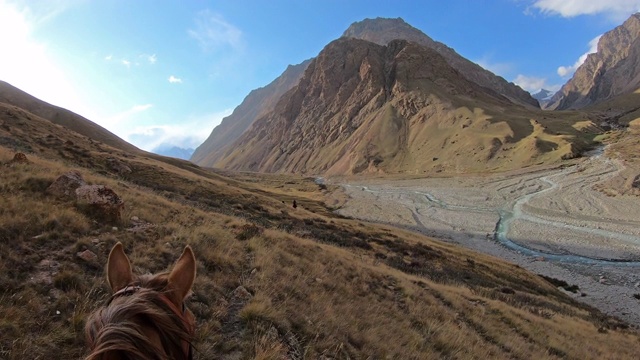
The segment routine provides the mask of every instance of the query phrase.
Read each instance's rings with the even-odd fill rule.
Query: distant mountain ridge
[[[549,90],[543,89],[539,89],[541,90],[531,96],[538,101],[541,107],[541,108],[545,108],[555,94],[555,92]]]
[[[640,13],[634,14],[621,25],[606,33],[599,39],[597,52],[588,55],[585,61],[576,71],[572,77],[551,100],[547,108],[559,110],[572,109],[580,109],[622,95],[631,93],[640,88]]]
[[[196,149],[190,148],[183,148],[176,146],[161,146],[152,150],[152,152],[159,155],[172,157],[185,160],[189,160],[195,150]]]
[[[534,94],[533,93],[532,97],[539,101],[544,100],[549,100],[555,93],[552,91],[544,89],[539,89],[541,90]]]

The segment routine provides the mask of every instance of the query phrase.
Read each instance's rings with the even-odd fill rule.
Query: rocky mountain
[[[29,112],[82,135],[102,142],[115,148],[131,152],[139,152],[140,150],[99,125],[85,118],[66,109],[55,106],[36,98],[29,94],[3,81],[0,81],[0,103],[11,105],[27,110]]]
[[[216,166],[230,169],[269,172],[290,172],[312,174],[348,174],[368,172],[396,173],[480,171],[516,168],[544,161],[555,161],[576,155],[584,144],[570,120],[558,121],[549,115],[514,104],[506,97],[470,80],[457,70],[437,51],[413,42],[395,40],[385,46],[350,37],[344,37],[331,43],[311,62],[299,84],[281,98],[273,111],[259,119],[225,151]]]
[[[385,45],[389,42],[396,39],[403,39],[423,45],[435,50],[443,56],[447,62],[471,81],[488,88],[504,96],[513,102],[528,107],[538,108],[538,102],[531,95],[514,84],[510,83],[457,54],[454,50],[439,42],[433,40],[421,31],[411,26],[401,19],[378,18],[365,20],[352,24],[341,37],[365,40],[381,45]],[[289,67],[281,76],[265,87],[252,91],[234,111],[232,115],[225,118],[221,124],[213,130],[210,136],[194,153],[190,160],[202,166],[213,166],[221,159],[226,148],[251,126],[258,117],[263,116],[274,109],[276,103],[283,94],[297,85],[311,59],[298,65]]]
[[[597,52],[588,55],[585,61],[576,71],[572,77],[551,100],[547,108],[561,110],[582,108],[625,94],[631,93],[640,88],[640,13],[636,13],[621,25],[603,35],[599,40]]]
[[[542,108],[545,108],[546,106],[551,100],[555,92],[549,90],[543,89],[539,89],[541,90],[534,94],[533,93],[532,97],[537,100]]]
[[[234,110],[232,114],[224,118],[221,124],[214,128],[209,137],[196,149],[191,157],[191,161],[203,166],[212,166],[219,158],[223,149],[234,141],[259,117],[273,110],[276,103],[283,94],[292,88],[297,84],[311,60],[307,60],[300,64],[290,66],[277,78],[265,87],[251,91],[239,106]]]
[[[385,45],[394,39],[402,39],[414,42],[433,49],[443,56],[447,62],[469,80],[481,86],[486,87],[506,97],[517,104],[539,108],[537,101],[527,92],[518,86],[509,82],[461,56],[455,50],[440,42],[435,41],[421,31],[413,27],[400,18],[393,19],[387,18],[375,18],[353,23],[341,36],[356,38],[373,42],[380,45]]]
[[[159,155],[172,157],[180,159],[189,160],[195,150],[192,148],[183,148],[176,146],[160,146],[156,148],[151,151]]]
[[[533,93],[532,97],[537,100],[540,101],[550,100],[550,99],[555,93],[549,90],[543,89],[539,89],[541,90],[534,94]]]

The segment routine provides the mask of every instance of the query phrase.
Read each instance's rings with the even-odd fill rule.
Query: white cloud
[[[113,59],[113,55],[111,54],[104,57],[106,58],[103,58],[107,61],[111,61]]]
[[[573,17],[581,15],[587,15],[604,14],[618,21],[623,20],[632,14],[640,10],[640,0],[535,0],[532,6],[541,12],[546,14],[559,15],[563,17]]]
[[[553,91],[557,91],[560,89],[560,85],[556,84],[549,84],[546,78],[527,76],[520,74],[512,81],[523,89],[533,94],[540,91],[542,89]]]
[[[131,62],[125,59],[123,59],[122,58],[121,63],[128,68],[130,68],[131,64]]]
[[[168,79],[169,82],[172,83],[181,83],[183,82],[181,78],[176,77],[173,75],[171,75]]]
[[[208,10],[204,10],[197,14],[195,21],[195,29],[188,29],[188,34],[193,38],[197,40],[201,47],[206,51],[211,51],[223,46],[229,46],[233,48],[240,48],[242,45],[242,31],[233,25],[229,23],[219,14],[215,14]]]
[[[153,65],[154,64],[157,62],[157,58],[156,54],[155,54],[148,56],[147,59],[149,62],[149,63]]]
[[[204,115],[187,118],[179,124],[152,125],[128,126],[124,134],[119,135],[140,148],[149,151],[156,149],[161,146],[175,146],[183,148],[195,148],[204,142],[212,130],[216,126],[221,122],[223,118],[231,114],[232,109],[228,109],[223,111]]]
[[[150,108],[154,106],[151,104],[146,104],[142,105],[134,105],[131,110],[133,113],[140,112],[150,109]]]
[[[572,75],[577,69],[579,67],[585,62],[589,54],[597,52],[597,47],[599,39],[603,35],[600,35],[593,39],[589,43],[589,50],[578,58],[578,60],[572,65],[566,66],[562,66],[558,67],[557,72],[559,76],[564,77],[568,77]]]
[[[120,112],[107,118],[99,122],[112,129],[117,129],[118,126],[122,124],[126,127],[128,127],[128,122],[136,119],[132,119],[132,116],[148,110],[152,108],[154,104],[143,104],[141,105],[135,105],[128,109]],[[116,134],[120,131],[115,130]],[[127,125],[122,123],[127,122]]]
[[[512,72],[514,67],[513,64],[508,63],[492,62],[488,55],[484,57],[475,61],[476,64],[489,71],[495,74],[503,77]]]

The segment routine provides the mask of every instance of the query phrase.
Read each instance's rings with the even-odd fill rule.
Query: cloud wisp
[[[566,66],[562,66],[558,67],[557,72],[560,77],[566,78],[572,75],[586,60],[589,54],[596,53],[599,40],[602,35],[600,35],[593,39],[589,42],[589,50],[578,58],[578,60],[572,65]]]
[[[131,118],[132,116],[146,111],[152,108],[154,104],[141,104],[139,105],[135,105],[128,109],[107,118],[103,121],[99,122],[104,125],[103,126],[111,128],[117,127],[121,124],[132,120]]]
[[[542,88],[550,91],[558,91],[561,86],[557,84],[549,84],[547,79],[541,77],[527,76],[520,74],[512,81],[523,89],[533,94],[539,92]]]
[[[532,5],[533,8],[538,9],[542,14],[558,15],[569,18],[581,15],[590,15],[603,14],[618,22],[625,19],[634,13],[640,11],[640,0],[608,0],[604,1],[592,0],[535,0]]]
[[[183,82],[184,81],[180,78],[173,76],[175,75],[170,75],[168,79],[169,83],[175,84],[179,84]]]
[[[493,62],[488,55],[484,57],[475,61],[476,64],[489,71],[495,74],[503,77],[512,72],[514,68],[514,64],[503,62]]]
[[[163,147],[196,148],[206,140],[213,128],[219,124],[223,118],[231,114],[232,109],[228,109],[220,112],[189,117],[179,124],[157,124],[129,126],[125,129],[123,127],[124,132],[118,134],[123,138],[140,148],[149,151]]]
[[[195,21],[195,27],[187,31],[190,37],[194,38],[199,44],[204,51],[213,51],[226,46],[236,49],[242,48],[242,31],[228,22],[219,14],[214,13],[209,10],[204,10],[197,14]]]

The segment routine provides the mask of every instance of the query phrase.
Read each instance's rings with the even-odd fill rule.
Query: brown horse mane
[[[135,278],[129,286],[136,291],[126,292],[121,295],[116,294],[105,306],[92,314],[87,320],[85,328],[86,337],[91,351],[85,360],[118,359],[143,360],[158,360],[187,359],[182,344],[191,344],[193,331],[183,316],[176,312],[175,305],[171,306],[167,297],[168,291],[168,273],[153,275],[143,275]],[[143,331],[144,326],[154,329],[159,336],[163,349],[158,349]]]

